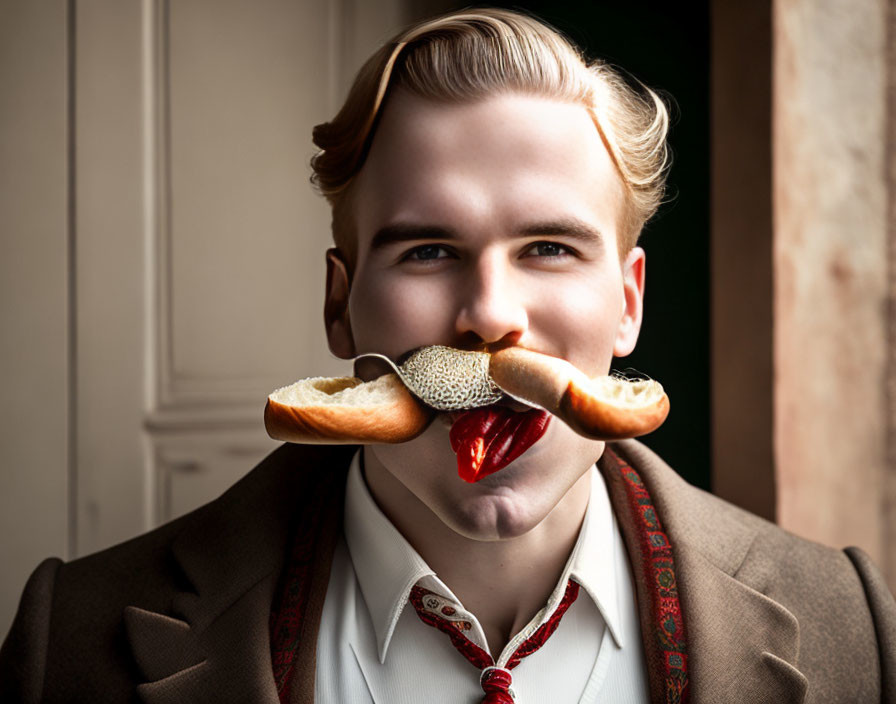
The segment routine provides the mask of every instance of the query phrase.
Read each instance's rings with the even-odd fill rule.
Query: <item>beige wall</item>
[[[68,482],[70,377],[69,316],[69,214],[68,210],[67,31],[66,3],[62,0],[36,3],[22,0],[2,3],[0,28],[0,232],[3,236],[0,263],[0,364],[3,392],[0,407],[0,553],[0,632],[6,632],[26,578],[43,556],[68,554],[69,486]]]

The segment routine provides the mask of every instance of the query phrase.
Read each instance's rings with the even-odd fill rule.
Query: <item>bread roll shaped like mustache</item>
[[[462,409],[494,402],[501,394],[480,394],[479,389],[496,388],[513,399],[546,410],[568,424],[575,432],[594,440],[613,440],[649,434],[663,423],[669,411],[669,400],[659,383],[652,380],[629,380],[614,375],[591,378],[563,359],[519,347],[506,348],[490,354],[435,346],[421,348],[397,369],[400,374],[386,374],[366,383],[357,377],[307,378],[273,392],[268,398],[264,413],[266,429],[271,438],[296,443],[403,443],[424,431],[438,411]]]

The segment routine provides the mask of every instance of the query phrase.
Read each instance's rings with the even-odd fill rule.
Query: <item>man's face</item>
[[[624,194],[622,182],[585,107],[522,94],[505,94],[466,104],[434,103],[398,90],[386,104],[366,162],[353,183],[352,211],[358,237],[356,267],[350,284],[339,263],[330,258],[327,319],[330,348],[341,357],[376,351],[395,359],[417,347],[436,344],[472,349],[514,344],[566,359],[591,376],[607,374],[613,355],[623,356],[633,349],[641,322],[644,252],[636,247],[620,263],[617,244]],[[449,440],[450,416],[441,414],[421,436],[405,444],[368,447],[365,456],[367,476],[373,492],[389,492],[414,504],[408,511],[430,511],[455,532],[482,541],[522,535],[545,519],[602,453],[604,444],[581,438],[555,417],[542,438],[509,466],[473,485],[460,480]]]

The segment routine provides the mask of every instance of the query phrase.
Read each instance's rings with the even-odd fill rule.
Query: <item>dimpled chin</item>
[[[484,478],[474,485],[459,482],[454,488],[461,488],[460,495],[454,494],[450,496],[440,493],[437,499],[428,503],[439,519],[455,532],[473,540],[488,541],[509,539],[524,535],[540,524],[551,512],[561,500],[569,487],[563,487],[559,481],[547,486],[539,479],[540,473],[532,458],[527,457],[518,459],[502,471]]]
[[[511,539],[524,535],[537,526],[546,516],[550,509],[536,505],[517,491],[511,491],[478,496],[458,505],[443,507],[434,507],[439,518],[456,533],[472,540],[483,541],[491,541]]]

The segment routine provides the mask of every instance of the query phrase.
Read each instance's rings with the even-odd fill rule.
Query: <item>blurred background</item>
[[[47,555],[73,559],[138,534],[216,497],[277,445],[264,434],[261,410],[269,391],[303,376],[349,373],[326,349],[323,332],[324,251],[330,242],[328,207],[309,187],[310,128],[334,115],[363,59],[405,23],[464,5],[441,0],[0,0],[0,370],[3,392],[0,415],[0,636],[6,632],[28,574]],[[669,96],[674,115],[669,201],[644,232],[648,269],[645,324],[637,352],[614,366],[637,369],[665,383],[673,403],[670,419],[646,441],[689,481],[828,546],[863,546],[896,587],[896,405],[896,148],[896,0],[694,0],[688,3],[556,0],[491,4],[527,9],[554,24],[594,58],[604,58]]]

